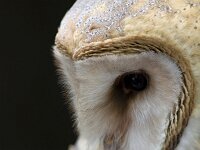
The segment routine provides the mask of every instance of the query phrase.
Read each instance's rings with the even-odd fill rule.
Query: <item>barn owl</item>
[[[68,90],[70,97],[70,104],[73,109],[74,114],[73,116],[79,137],[75,145],[69,148],[73,150],[200,150],[200,0],[85,0],[77,0],[70,10],[66,14],[62,21],[55,39],[54,55],[56,60],[56,64],[61,75],[61,82]]]

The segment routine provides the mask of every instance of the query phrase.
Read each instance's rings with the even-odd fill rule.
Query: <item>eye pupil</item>
[[[134,71],[136,72],[128,73],[125,75],[124,76],[123,83],[124,81],[124,88],[127,90],[141,91],[145,89],[148,85],[148,80],[149,78],[147,74],[143,71]]]

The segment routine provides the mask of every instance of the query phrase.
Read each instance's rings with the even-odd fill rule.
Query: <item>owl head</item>
[[[71,97],[70,104],[73,109],[75,121],[79,135],[79,140],[74,148],[80,150],[171,150],[175,149],[180,150],[193,150],[200,149],[200,49],[200,4],[198,1],[148,0],[134,1],[136,0],[77,0],[73,7],[69,10],[62,21],[55,41],[54,54],[62,79],[62,84],[66,87],[68,92]]]

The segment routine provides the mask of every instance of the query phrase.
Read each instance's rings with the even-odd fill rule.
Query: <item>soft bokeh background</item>
[[[58,79],[53,62],[52,51],[52,46],[54,43],[54,38],[61,20],[67,10],[71,7],[75,0],[0,0],[0,41],[1,45],[0,50],[0,123],[0,150],[67,150],[68,145],[75,142],[76,138],[72,128],[72,123],[69,112],[65,103],[64,97],[62,94],[63,91],[58,84]]]

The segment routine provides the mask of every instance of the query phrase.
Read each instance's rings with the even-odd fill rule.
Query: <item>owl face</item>
[[[195,150],[200,148],[199,144],[200,138],[200,113],[199,109],[200,103],[200,70],[200,54],[199,50],[200,20],[199,13],[200,9],[198,1],[176,1],[168,0],[164,1],[160,0],[147,0],[143,1],[127,0],[78,0],[65,16],[58,31],[55,42],[54,55],[57,61],[57,65],[62,75],[62,82],[71,96],[71,105],[74,111],[75,122],[79,134],[79,138],[74,148],[80,150],[172,150]]]
[[[159,149],[164,141],[165,139],[165,132],[169,123],[168,119],[169,115],[173,108],[178,102],[182,85],[182,75],[180,70],[173,59],[163,53],[147,52],[141,53],[137,55],[110,55],[99,57],[92,57],[87,59],[74,62],[69,58],[63,55],[57,50],[55,50],[55,55],[58,60],[60,60],[60,66],[63,71],[64,77],[71,89],[72,95],[74,96],[72,104],[75,109],[75,113],[77,118],[76,122],[81,135],[84,135],[86,139],[90,139],[92,144],[94,139],[101,139],[104,146],[107,147],[119,147],[122,149],[143,149],[147,146],[152,149]],[[129,80],[134,80],[135,74],[142,78],[138,81],[134,81],[138,84],[142,84],[143,87],[138,90],[138,86],[130,85],[132,82]],[[107,139],[112,138],[112,143],[108,143]],[[69,72],[70,69],[73,72]]]

